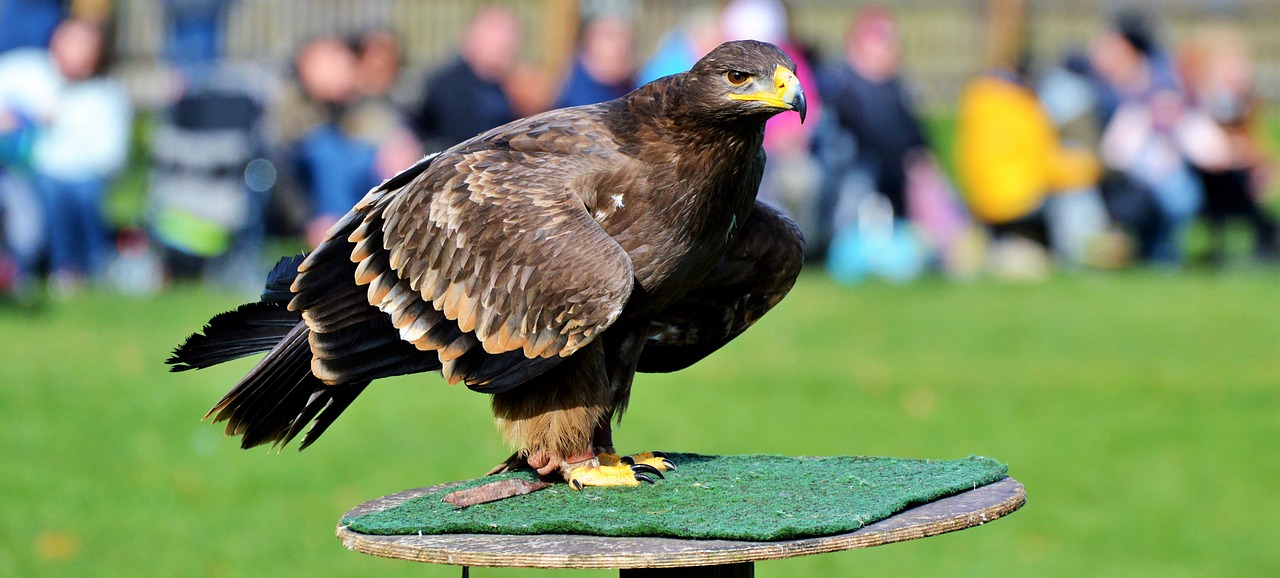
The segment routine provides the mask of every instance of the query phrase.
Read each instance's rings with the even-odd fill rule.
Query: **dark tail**
[[[212,318],[200,333],[193,334],[165,361],[172,366],[171,371],[181,371],[204,368],[271,349],[295,326],[301,322],[301,316],[296,312],[288,310],[286,304],[267,302],[255,302],[242,305],[235,310],[222,313]]]
[[[241,447],[246,449],[265,444],[282,447],[290,442],[314,419],[315,424],[306,434],[299,449],[304,449],[314,442],[368,385],[368,381],[353,384],[327,385],[311,373],[311,352],[308,342],[309,328],[299,321],[249,373],[206,414],[205,418],[213,417],[214,422],[227,421],[226,434],[242,436]]]
[[[363,390],[369,381],[329,386],[311,373],[312,354],[308,342],[309,331],[298,312],[288,310],[289,289],[303,256],[283,258],[270,274],[261,300],[215,316],[200,333],[192,334],[167,360],[173,372],[203,368],[264,351],[269,353],[205,415],[216,422],[227,421],[226,434],[242,436],[241,446],[245,449],[269,443],[281,447],[292,441],[312,420],[316,422],[304,437],[300,449],[304,449],[316,440]]]
[[[298,255],[281,259],[268,275],[265,289],[259,302],[245,304],[234,310],[216,315],[205,326],[202,331],[192,334],[172,354],[166,361],[174,372],[208,367],[242,357],[270,350],[302,320],[300,313],[287,309],[290,296],[289,288],[297,274],[297,268],[304,256]]]

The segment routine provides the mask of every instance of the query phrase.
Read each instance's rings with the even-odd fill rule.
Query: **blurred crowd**
[[[1276,221],[1265,200],[1273,171],[1265,150],[1251,55],[1239,31],[1225,23],[1206,24],[1174,49],[1161,44],[1155,20],[1140,12],[1119,12],[1094,36],[1053,62],[1033,63],[1029,46],[966,83],[956,107],[951,175],[941,170],[931,143],[903,85],[897,27],[893,15],[883,7],[861,9],[847,30],[844,55],[821,72],[818,83],[833,121],[820,128],[813,146],[822,174],[814,222],[802,221],[833,276],[851,282],[875,276],[904,281],[932,268],[959,278],[985,273],[1012,280],[1040,280],[1055,267],[1113,269],[1137,264],[1178,270],[1192,261],[1218,267],[1227,261],[1225,231],[1228,220],[1242,220],[1252,233],[1252,260],[1263,265],[1280,263]],[[1200,252],[1188,256],[1188,232],[1196,221],[1204,223]]]
[[[1041,279],[1054,267],[1116,268],[1138,263],[1177,269],[1191,260],[1222,264],[1227,221],[1242,220],[1252,234],[1252,258],[1265,264],[1278,261],[1276,222],[1263,197],[1273,173],[1263,143],[1249,47],[1229,24],[1207,24],[1179,46],[1165,46],[1154,21],[1139,13],[1118,13],[1104,29],[1056,62],[1033,62],[1026,56],[973,77],[960,94],[953,131],[927,131],[905,75],[898,20],[888,7],[864,6],[848,23],[840,52],[821,55],[790,32],[787,5],[777,0],[733,0],[713,9],[691,9],[650,54],[637,54],[633,10],[581,10],[572,60],[551,80],[521,60],[522,23],[513,11],[498,4],[478,9],[460,34],[455,56],[424,75],[406,74],[401,39],[388,28],[315,35],[297,45],[288,70],[267,71],[226,60],[220,52],[230,0],[164,0],[164,57],[174,88],[157,110],[137,110],[113,71],[113,11],[110,0],[0,0],[0,290],[19,297],[72,295],[95,283],[146,294],[182,277],[244,288],[259,280],[266,240],[283,236],[311,245],[369,189],[425,155],[527,114],[617,98],[649,80],[684,70],[722,41],[750,38],[776,43],[793,56],[812,111],[805,125],[794,115],[778,115],[767,126],[765,145],[769,160],[759,196],[791,213],[807,236],[809,257],[844,282],[876,277],[902,282],[934,270],[959,279],[985,273],[1016,279]],[[106,195],[136,156],[145,160],[139,218],[110,222],[103,214]],[[1196,255],[1187,254],[1188,229],[1199,220],[1207,240]]]
[[[1177,269],[1193,258],[1212,266],[1225,263],[1224,224],[1234,217],[1247,223],[1253,236],[1252,259],[1263,264],[1278,262],[1276,221],[1263,202],[1273,172],[1264,150],[1259,102],[1255,95],[1251,55],[1239,31],[1226,24],[1204,24],[1175,49],[1162,44],[1152,17],[1133,11],[1119,14],[1080,51],[1062,55],[1061,60],[1036,68],[1025,56],[1006,69],[993,70],[970,82],[960,97],[956,144],[957,180],[973,216],[990,231],[994,250],[988,254],[994,271],[1015,275],[1039,275],[1039,249],[1061,262],[1112,268],[1136,262]],[[1198,255],[1187,255],[1189,227],[1199,218],[1205,225],[1205,246]]]

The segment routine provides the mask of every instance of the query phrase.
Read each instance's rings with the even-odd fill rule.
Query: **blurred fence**
[[[465,22],[483,0],[239,0],[232,5],[226,25],[226,54],[233,59],[253,60],[285,72],[290,53],[302,40],[323,32],[350,33],[379,26],[397,31],[404,40],[409,74],[417,74],[450,56]],[[1220,18],[1240,26],[1256,55],[1258,88],[1262,97],[1273,104],[1280,103],[1280,35],[1273,30],[1280,17],[1280,0],[1166,0],[1145,2],[1108,0],[1027,0],[1025,29],[1037,64],[1056,60],[1067,49],[1082,48],[1112,13],[1121,7],[1139,7],[1157,16],[1165,45],[1174,45],[1206,21]],[[900,20],[907,69],[921,101],[928,107],[950,107],[963,81],[984,68],[988,0],[899,0],[888,3]],[[495,2],[512,7],[525,25],[524,59],[552,69],[562,64],[571,48],[578,10],[613,8],[629,12],[637,23],[639,58],[649,55],[663,34],[697,8],[712,10],[723,4],[721,0],[510,0]],[[155,67],[163,38],[163,16],[155,0],[119,0],[120,18],[119,51],[133,75],[132,85],[146,84],[147,71]],[[836,55],[851,15],[866,2],[845,0],[788,0],[796,36],[815,47],[820,55]]]

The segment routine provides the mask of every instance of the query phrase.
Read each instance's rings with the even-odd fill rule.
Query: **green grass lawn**
[[[728,348],[681,374],[641,376],[618,438],[620,449],[800,455],[882,455],[945,459],[980,453],[1004,461],[1028,489],[1029,504],[1006,520],[964,532],[866,550],[760,563],[758,576],[947,575],[1280,576],[1273,524],[1280,518],[1280,465],[1275,448],[1280,426],[1280,275],[1245,271],[1221,275],[1146,272],[1064,275],[1034,287],[993,283],[836,286],[820,274],[808,274],[774,313]],[[428,376],[395,379],[369,389],[315,447],[304,452],[243,451],[199,418],[250,364],[173,375],[161,364],[169,349],[212,314],[236,304],[234,296],[183,287],[148,302],[99,293],[38,311],[0,310],[0,576],[458,576],[458,569],[378,559],[346,551],[331,534],[338,517],[354,504],[402,489],[473,477],[507,454],[493,428],[485,397]],[[475,576],[539,576],[555,572],[476,569]],[[609,576],[617,573],[579,571],[557,575]]]

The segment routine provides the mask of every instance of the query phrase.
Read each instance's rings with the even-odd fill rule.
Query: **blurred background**
[[[394,379],[372,390],[306,454],[242,451],[199,417],[253,362],[171,377],[161,363],[170,349],[214,314],[254,296],[276,257],[309,249],[371,187],[427,154],[524,115],[613,99],[652,79],[685,70],[719,42],[746,37],[774,42],[794,57],[812,109],[807,124],[785,114],[769,121],[761,198],[788,211],[806,233],[808,266],[792,295],[752,331],[704,362],[677,375],[639,376],[633,405],[618,435],[622,447],[710,453],[858,454],[950,459],[978,453],[1005,461],[1030,494],[1027,508],[989,527],[883,548],[760,564],[760,576],[892,574],[919,575],[1278,575],[1280,562],[1267,521],[1280,516],[1274,440],[1280,438],[1280,253],[1278,243],[1280,132],[1280,2],[1272,0],[854,2],[827,0],[509,0],[0,0],[0,349],[0,504],[0,575],[456,575],[458,569],[379,560],[343,551],[330,532],[342,511],[387,493],[479,475],[508,454],[491,426],[486,399],[425,376]],[[476,570],[476,575],[518,576],[552,572]]]

